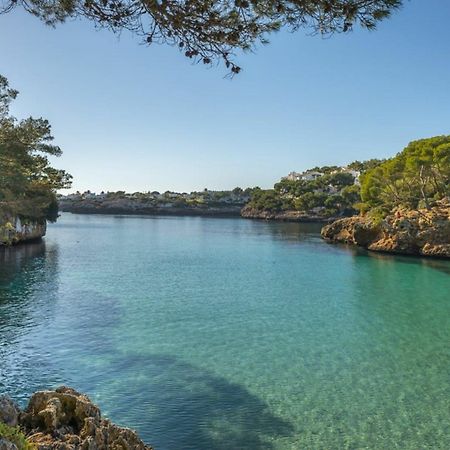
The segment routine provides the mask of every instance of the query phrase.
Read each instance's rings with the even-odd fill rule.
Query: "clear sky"
[[[194,66],[174,48],[163,46],[146,47],[126,32],[119,38],[109,32],[95,30],[91,23],[76,20],[52,29],[20,10],[0,18],[0,70],[21,93],[12,111],[17,116],[42,116],[50,120],[57,143],[65,153],[55,163],[74,175],[73,190],[125,190],[130,191],[220,189],[251,186],[271,187],[282,175],[317,165],[343,164],[358,159],[388,157],[399,151],[411,140],[450,132],[450,2],[446,0],[411,0],[389,20],[382,23],[374,33],[361,30],[327,39],[309,36],[303,31],[294,34],[281,32],[271,38],[271,44],[238,59],[244,71],[232,80],[224,79],[225,71],[222,67],[208,69],[202,65]]]

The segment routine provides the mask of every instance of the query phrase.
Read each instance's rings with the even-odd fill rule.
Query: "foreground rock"
[[[417,255],[450,258],[450,202],[442,201],[429,210],[411,211],[399,208],[394,211],[380,222],[376,222],[366,217],[358,216],[341,219],[323,227],[321,234],[327,241],[346,243],[358,245],[374,251],[394,253],[398,254]]]
[[[68,387],[61,387],[53,391],[41,391],[33,394],[25,411],[19,413],[13,403],[3,397],[3,401],[0,401],[0,419],[11,425],[16,421],[25,435],[29,443],[34,445],[37,450],[152,450],[150,446],[145,445],[139,438],[135,432],[127,428],[120,427],[101,417],[100,409],[90,401],[88,397]],[[10,450],[16,450],[12,446]],[[5,421],[6,417],[10,423]]]

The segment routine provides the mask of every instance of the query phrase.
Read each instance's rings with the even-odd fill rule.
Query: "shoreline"
[[[225,218],[230,217],[241,217],[240,210],[234,211],[235,210],[219,211],[215,210],[175,209],[170,210],[169,208],[147,209],[143,209],[125,210],[121,208],[110,208],[106,209],[88,208],[70,208],[68,209],[61,209],[60,212],[84,215],[112,215],[135,216],[139,215],[154,216],[163,216],[208,217],[221,217]]]
[[[293,211],[289,211],[278,213],[272,213],[264,211],[260,214],[250,214],[243,212],[243,208],[210,208],[206,209],[188,208],[149,208],[137,209],[74,207],[67,208],[61,207],[60,212],[84,215],[113,215],[134,216],[138,215],[149,216],[169,216],[186,217],[239,218],[272,222],[313,223],[327,224],[340,218],[337,217],[325,217],[305,214],[304,212]]]

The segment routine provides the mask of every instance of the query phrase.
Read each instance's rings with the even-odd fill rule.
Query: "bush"
[[[28,442],[24,434],[20,431],[19,427],[11,427],[3,423],[0,423],[0,439],[4,439],[9,441],[14,444],[15,444],[18,450],[36,450],[37,447],[33,443]]]

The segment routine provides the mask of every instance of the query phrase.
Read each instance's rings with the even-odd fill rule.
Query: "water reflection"
[[[46,368],[51,357],[50,352],[44,351],[36,352],[38,347],[33,338],[33,334],[46,327],[54,315],[58,291],[58,251],[56,246],[47,247],[44,241],[0,249],[0,391],[9,393],[19,400],[28,394],[31,385],[41,387],[45,384],[43,378],[52,376]],[[37,384],[33,382],[38,379]]]
[[[45,241],[41,240],[41,241],[10,247],[0,247],[0,288],[5,283],[10,281],[28,264],[32,263],[35,258],[42,257],[45,253],[46,248],[45,245]]]

